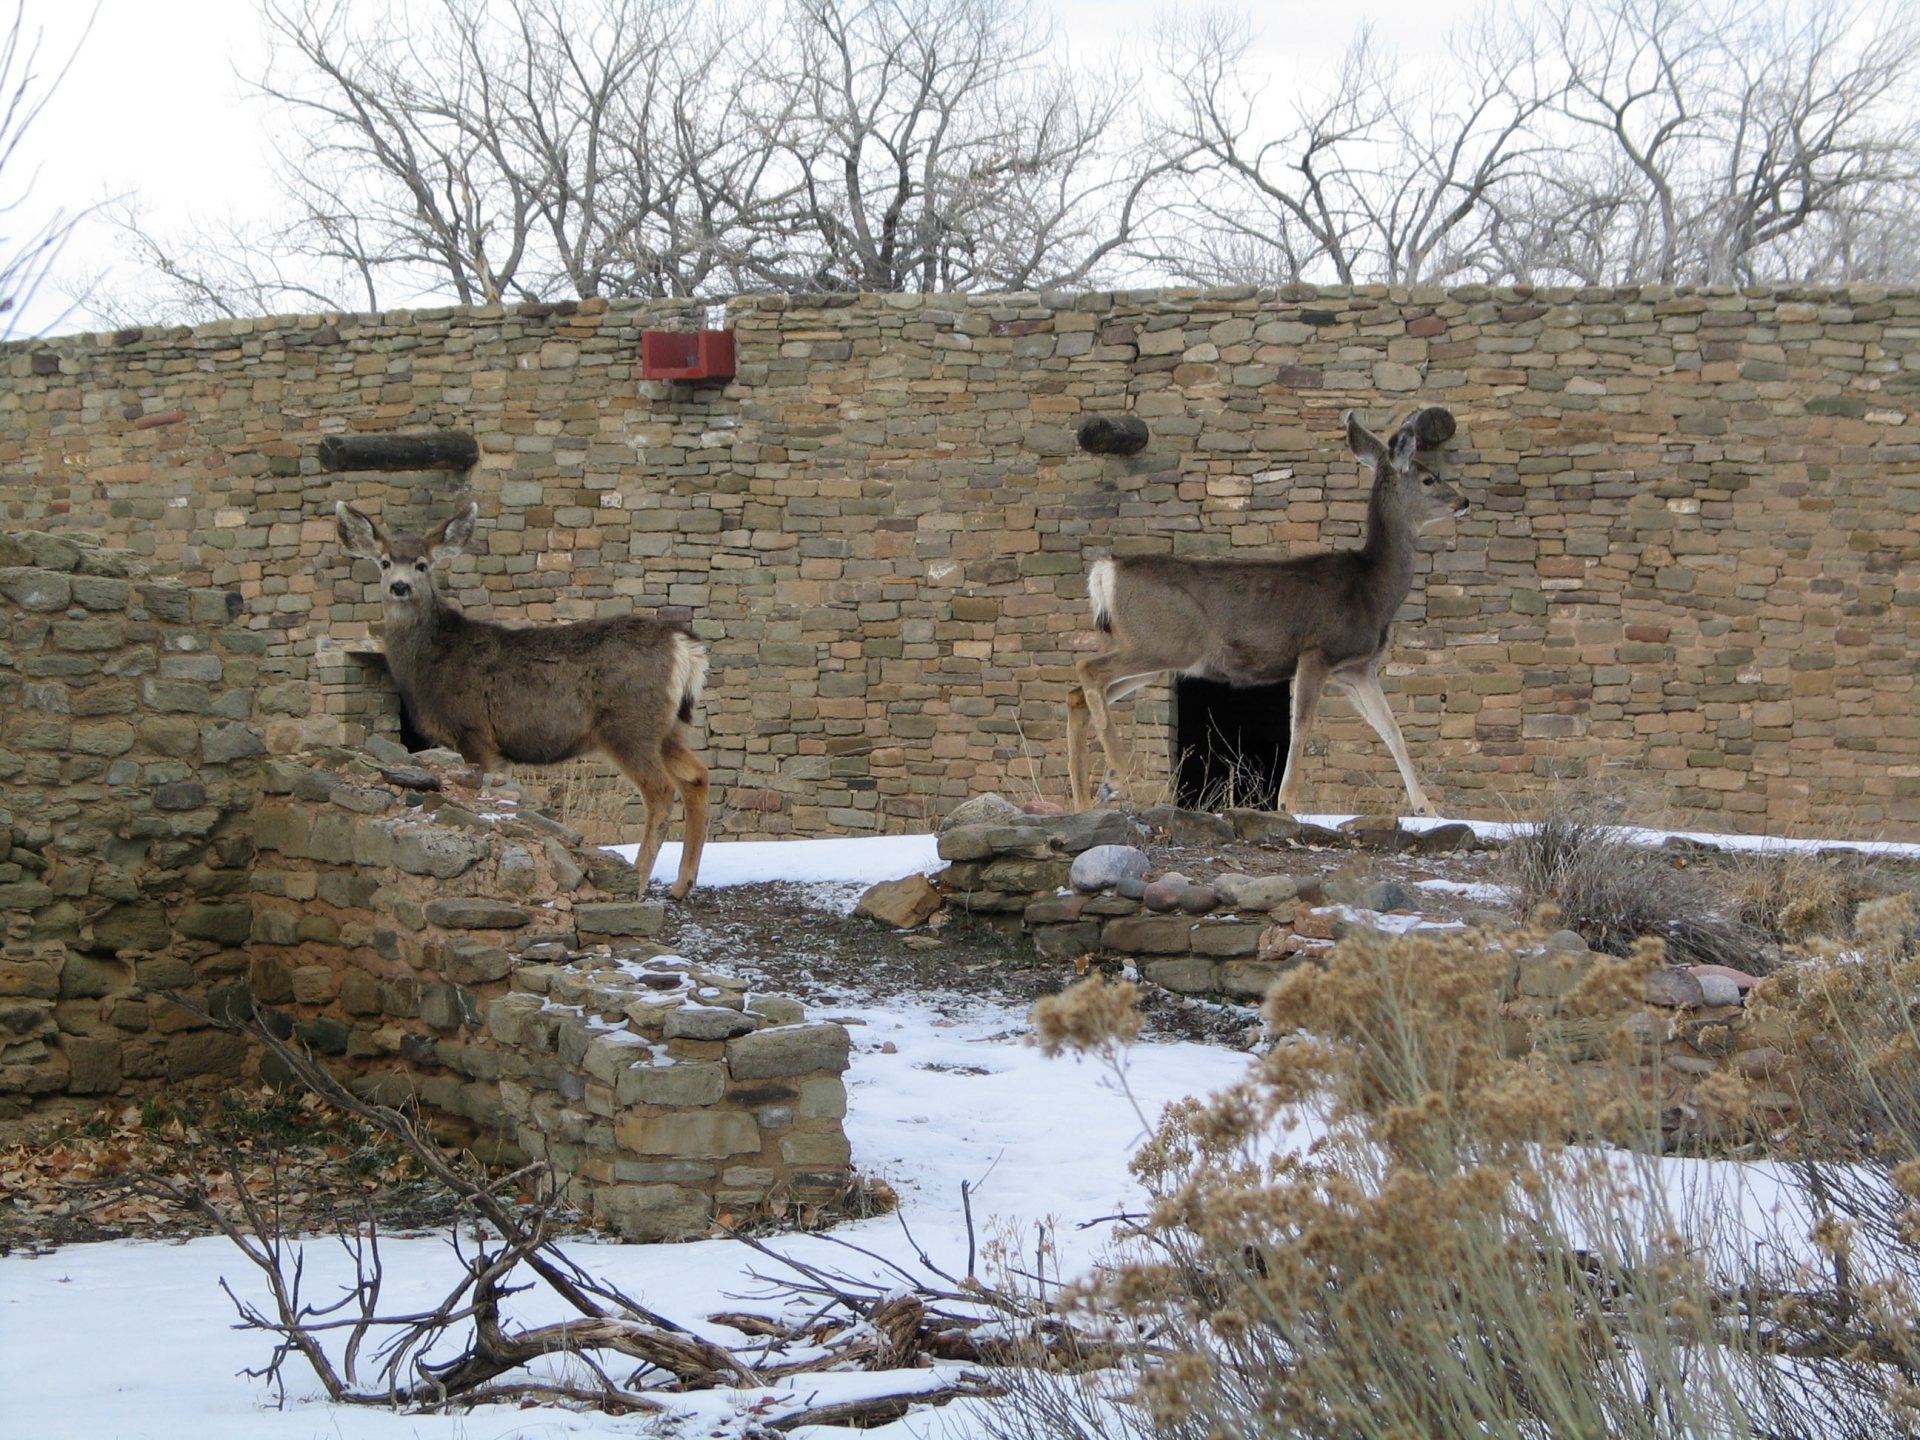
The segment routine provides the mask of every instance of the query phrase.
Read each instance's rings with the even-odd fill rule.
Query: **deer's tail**
[[[676,633],[673,645],[673,669],[669,692],[680,696],[677,714],[680,723],[690,723],[694,709],[700,698],[708,670],[708,655],[704,646],[687,634]]]
[[[1094,626],[1103,633],[1111,633],[1113,602],[1116,568],[1112,558],[1105,558],[1095,562],[1089,570],[1088,590]]]

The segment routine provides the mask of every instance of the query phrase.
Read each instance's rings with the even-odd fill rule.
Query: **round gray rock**
[[[1147,854],[1136,846],[1108,844],[1095,846],[1082,852],[1074,859],[1068,878],[1073,887],[1084,892],[1093,892],[1108,888],[1126,879],[1141,880],[1146,875],[1150,863]]]

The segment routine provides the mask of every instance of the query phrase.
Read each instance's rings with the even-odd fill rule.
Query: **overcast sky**
[[[75,214],[107,196],[137,194],[162,226],[194,214],[256,214],[271,206],[274,195],[271,150],[262,133],[265,112],[247,99],[245,77],[258,74],[265,51],[255,0],[101,0],[88,37],[80,42],[90,0],[26,0],[27,28],[44,30],[43,66],[80,46],[71,70],[0,182],[9,195],[33,178],[29,209],[34,223],[57,207]],[[1316,67],[1336,61],[1359,24],[1366,22],[1403,57],[1438,51],[1446,29],[1472,12],[1473,0],[1363,0],[1348,6],[1269,0],[1246,6],[1257,17],[1277,76],[1291,66]],[[1144,36],[1165,0],[1051,0],[1048,4],[1073,48],[1099,48],[1127,34]],[[117,263],[111,231],[82,223],[62,258],[57,278],[74,284]],[[95,328],[50,286],[37,297],[17,330]],[[383,9],[385,0],[352,0]]]

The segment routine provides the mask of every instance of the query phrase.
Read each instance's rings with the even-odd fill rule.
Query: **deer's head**
[[[478,505],[470,500],[465,508],[446,519],[425,535],[407,532],[389,535],[372,519],[345,502],[336,503],[337,531],[343,548],[351,555],[376,560],[380,567],[381,594],[389,624],[408,624],[437,603],[432,568],[458,555],[471,538]]]
[[[1390,441],[1384,441],[1366,427],[1356,410],[1345,415],[1348,442],[1354,456],[1373,471],[1375,502],[1417,531],[1436,522],[1465,514],[1470,505],[1457,489],[1443,481],[1417,458],[1424,432],[1452,433],[1450,416],[1443,427],[1421,423],[1428,412],[1416,411],[1394,433]]]

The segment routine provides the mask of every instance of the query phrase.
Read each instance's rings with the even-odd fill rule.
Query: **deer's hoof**
[[[678,882],[669,888],[669,897],[676,901],[685,901],[692,887],[692,882]]]

